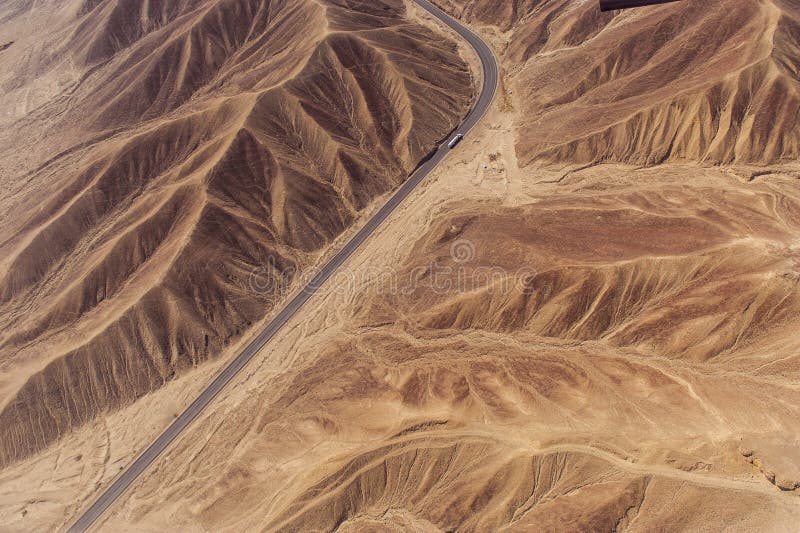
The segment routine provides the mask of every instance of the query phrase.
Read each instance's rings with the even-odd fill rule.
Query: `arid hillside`
[[[379,300],[363,310],[364,319],[380,324],[402,317],[428,328],[469,330],[477,328],[510,333],[523,329],[547,337],[578,341],[602,340],[614,346],[633,348],[671,358],[704,361],[728,356],[774,338],[775,334],[800,326],[800,247],[800,195],[789,187],[717,186],[703,182],[689,186],[636,184],[622,191],[576,193],[571,197],[550,199],[518,207],[456,206],[413,246],[418,253],[401,269],[399,278],[413,283],[413,289]],[[460,262],[459,248],[465,246],[469,261]]]
[[[692,0],[622,12],[600,13],[595,0],[435,0],[490,42],[503,68],[497,97],[488,115],[96,524],[100,531],[670,531],[793,532],[800,521],[800,133],[800,3],[795,0]],[[279,289],[313,261],[378,197],[397,183],[456,122],[473,98],[474,58],[411,2],[307,0],[268,3],[180,1],[157,13],[146,3],[105,2],[47,10],[26,1],[2,4],[0,21],[15,21],[0,57],[9,99],[26,95],[3,112],[8,124],[32,124],[42,116],[60,125],[49,132],[18,126],[17,147],[2,157],[15,179],[3,181],[2,255],[0,317],[13,326],[2,332],[5,466],[0,472],[0,520],[10,530],[57,529],[73,520],[187,402],[247,330],[275,303]],[[67,13],[73,22],[48,36],[60,46],[19,45],[28,34]],[[266,262],[269,282],[253,292],[249,273]],[[142,22],[101,38],[102,30],[128,17]],[[253,19],[247,30],[218,32],[214,27]],[[149,90],[146,105],[125,96]]]
[[[505,70],[495,109],[437,173],[306,314],[265,353],[257,369],[224,397],[102,522],[109,530],[132,524],[146,531],[160,524],[218,530],[261,528],[271,531],[791,531],[800,518],[800,396],[800,170],[797,165],[797,4],[782,2],[691,1],[621,13],[600,14],[594,1],[438,2],[480,30],[498,52]],[[169,504],[158,503],[153,495],[168,495]]]
[[[5,465],[36,451],[100,413],[123,406],[222,351],[267,314],[297,272],[313,262],[373,199],[397,186],[428,151],[456,125],[469,106],[473,92],[472,75],[450,39],[408,19],[403,1],[193,0],[142,2],[138,0],[83,1],[79,2],[5,2],[0,8],[0,34],[12,44],[0,53],[3,164],[0,227],[0,364],[3,370],[0,380],[0,463]],[[253,272],[266,279],[253,287]]]
[[[666,165],[642,171],[607,165],[586,169],[554,184],[543,175],[526,174],[535,201],[511,205],[483,185],[474,187],[474,170],[490,160],[479,155],[470,165],[453,161],[436,184],[404,212],[426,211],[415,224],[421,234],[409,236],[402,227],[390,228],[295,327],[312,334],[288,334],[267,352],[261,364],[148,473],[103,523],[109,531],[131,524],[145,531],[163,524],[212,530],[264,529],[268,531],[717,531],[790,531],[800,515],[800,471],[797,467],[800,423],[800,197],[795,176],[779,175],[748,181],[719,169]],[[495,137],[489,130],[474,145],[493,149]],[[447,202],[454,190],[470,198]],[[690,174],[693,186],[675,185]]]
[[[506,34],[507,45],[503,51],[506,67],[519,82],[518,100],[525,111],[518,124],[519,134],[516,148],[521,163],[571,161],[587,163],[614,161],[638,164],[653,164],[669,160],[688,160],[715,163],[766,163],[795,161],[800,155],[800,57],[800,4],[795,0],[688,0],[678,3],[623,12],[599,13],[595,1],[551,0],[523,0],[502,3],[502,9],[492,0],[438,0],[440,4],[473,23],[495,25]]]

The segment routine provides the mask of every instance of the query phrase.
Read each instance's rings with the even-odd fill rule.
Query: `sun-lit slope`
[[[798,423],[797,390],[739,373],[708,374],[683,364],[676,365],[587,346],[547,346],[542,339],[521,334],[514,339],[494,334],[445,332],[430,335],[381,326],[337,343],[327,343],[279,378],[266,382],[225,415],[204,420],[194,428],[199,437],[170,452],[110,516],[104,527],[111,529],[124,524],[145,529],[166,524],[179,529],[198,523],[205,529],[230,530],[264,527],[271,531],[327,531],[343,525],[348,530],[402,530],[403,526],[425,531],[525,529],[548,523],[553,528],[585,529],[600,523],[610,530],[635,520],[643,532],[661,523],[683,524],[686,528],[719,527],[732,521],[774,527],[788,523],[800,510],[795,496],[780,491],[752,469],[737,447],[742,435],[793,442],[794,434],[779,432]]]
[[[680,3],[620,12],[600,13],[595,2],[552,0],[544,2],[508,2],[506,10],[494,10],[495,1],[442,2],[452,11],[473,22],[496,25],[512,33],[503,59],[513,76],[516,98],[524,108],[518,131],[517,149],[520,163],[569,161],[576,162],[621,161],[642,164],[684,159],[726,163],[735,162],[767,163],[796,160],[800,152],[800,132],[796,126],[800,115],[800,5],[795,1],[688,0]]]
[[[379,323],[392,320],[396,311],[430,329],[485,329],[510,332],[523,329],[545,336],[574,340],[604,340],[613,345],[632,347],[666,357],[702,360],[733,353],[797,326],[800,313],[800,247],[800,198],[790,185],[776,189],[755,184],[728,185],[723,189],[704,183],[693,186],[633,186],[626,192],[583,194],[547,200],[516,208],[454,207],[449,216],[442,218],[418,243],[399,277],[403,280],[417,280],[413,290],[378,298],[365,308],[364,317]],[[469,262],[458,263],[461,247],[470,252]]]
[[[1,454],[3,464],[40,449],[71,428],[107,410],[118,408],[219,352],[268,312],[290,279],[275,274],[304,267],[355,219],[362,207],[400,183],[429,149],[452,129],[468,107],[473,91],[470,74],[452,42],[407,20],[402,2],[338,2],[241,0],[177,2],[161,7],[146,2],[108,1],[84,3],[75,13],[73,39],[65,47],[75,60],[90,66],[77,89],[50,101],[31,115],[53,113],[55,147],[69,136],[72,145],[20,179],[2,200],[7,207],[0,232],[0,318],[7,326],[0,335],[1,364],[9,371],[0,383],[3,400]],[[252,272],[272,278],[267,289],[251,286]]]
[[[507,446],[493,439],[458,435],[423,437],[405,440],[382,449],[366,451],[298,497],[281,517],[270,524],[270,529],[278,531],[406,531],[550,531],[579,530],[613,531],[638,520],[637,527],[649,521],[652,527],[660,520],[683,521],[686,527],[702,523],[666,510],[655,521],[649,516],[683,483],[681,505],[706,496],[703,487],[649,473],[630,473],[590,454],[572,451],[539,454]],[[725,489],[707,499],[703,506],[719,505],[727,497],[739,505],[764,504],[768,511],[759,513],[762,525],[792,515],[760,495],[745,495]],[[730,506],[722,513],[725,519],[748,520],[752,526],[756,521]]]
[[[122,527],[225,530],[328,531],[664,530],[789,530],[800,515],[800,474],[797,470],[800,358],[800,199],[796,169],[666,164],[644,169],[603,164],[566,172],[515,164],[513,143],[522,165],[538,160],[582,161],[557,113],[577,113],[581,132],[604,131],[634,115],[613,102],[586,104],[611,89],[617,72],[639,92],[626,102],[636,110],[671,106],[634,79],[654,75],[647,65],[662,53],[680,58],[709,21],[693,27],[676,7],[701,5],[691,2],[619,14],[598,15],[595,2],[473,2],[449,7],[470,22],[494,24],[508,33],[485,31],[503,57],[506,72],[497,105],[456,156],[447,159],[427,188],[403,207],[403,224],[389,225],[349,264],[341,286],[311,305],[299,326],[264,354],[265,363],[198,420],[180,443],[165,454],[102,522],[108,530]],[[726,77],[722,63],[758,55],[769,40],[749,26],[747,37],[731,24],[735,36],[702,52],[711,85]],[[590,50],[599,61],[619,53],[619,64],[609,62],[608,80],[593,80],[582,62],[558,62],[587,53],[595,39],[636,43],[636,47]],[[632,150],[608,158],[657,163],[657,128],[639,134],[620,134]],[[743,6],[729,2],[730,10],[705,13],[728,23],[752,8],[754,25],[771,12],[767,1]],[[794,129],[783,126],[771,140],[739,132],[734,145],[752,138],[768,164],[780,158],[765,148],[777,138],[791,145]],[[709,88],[691,77],[700,64],[670,72],[688,85],[671,89],[702,101]],[[777,99],[749,109],[763,117],[785,117]],[[700,106],[686,123],[714,121],[715,106]],[[559,152],[535,151],[528,139],[557,139]],[[711,154],[694,135],[688,160]],[[760,85],[741,97],[754,103],[765,94]],[[660,31],[682,34],[673,47]],[[777,40],[773,53],[796,54]],[[554,63],[547,79],[537,68]],[[648,28],[648,40],[629,36]],[[796,5],[782,3],[788,14],[797,13]],[[597,144],[588,162],[606,149]],[[573,96],[574,84],[587,83]]]
[[[678,530],[717,530],[734,523],[745,529],[784,531],[800,517],[800,474],[796,469],[800,416],[798,312],[800,305],[800,202],[796,176],[779,172],[749,180],[733,170],[672,164],[638,171],[606,165],[569,174],[557,183],[540,180],[530,188],[538,201],[510,205],[485,200],[486,184],[455,202],[451,191],[469,188],[475,168],[463,171],[464,186],[442,187],[437,200],[421,199],[429,214],[412,223],[421,229],[394,241],[407,227],[386,228],[387,238],[370,241],[372,256],[350,266],[343,282],[303,318],[303,329],[290,334],[264,358],[288,361],[256,371],[193,426],[182,443],[165,454],[104,520],[104,528],[200,527],[211,530],[265,529],[271,531],[478,531],[554,529],[654,531],[668,524]],[[447,174],[463,166],[450,158]],[[487,151],[497,148],[490,130]]]

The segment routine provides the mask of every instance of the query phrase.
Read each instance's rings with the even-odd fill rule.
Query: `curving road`
[[[84,532],[106,511],[213,400],[265,345],[301,308],[343,264],[374,232],[444,158],[450,150],[444,141],[415,171],[396,191],[378,211],[322,268],[319,273],[308,282],[264,328],[215,378],[185,410],[176,418],[162,434],[139,455],[102,493],[98,498],[67,530],[71,533]],[[484,115],[494,98],[498,80],[498,67],[496,59],[487,44],[471,31],[444,13],[427,0],[414,0],[417,4],[454,30],[469,43],[479,56],[483,71],[483,85],[479,98],[464,121],[453,133],[466,135]]]

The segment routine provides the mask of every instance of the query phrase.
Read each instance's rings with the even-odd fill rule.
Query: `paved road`
[[[374,232],[396,208],[425,178],[450,151],[445,141],[432,156],[422,164],[417,169],[388,200],[320,271],[265,327],[251,343],[228,364],[202,392],[170,425],[155,441],[138,456],[73,524],[67,531],[74,533],[86,531],[191,423],[264,346],[298,311],[341,266]],[[414,0],[421,6],[460,34],[474,48],[481,60],[484,74],[483,87],[479,98],[463,123],[452,134],[467,134],[477,123],[489,107],[495,95],[498,78],[498,68],[496,60],[489,47],[476,35],[442,12],[427,0]],[[453,149],[458,150],[461,145]]]

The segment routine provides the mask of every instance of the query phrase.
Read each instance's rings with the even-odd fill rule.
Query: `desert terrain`
[[[601,15],[594,2],[441,0],[436,3],[480,33],[493,47],[504,70],[497,99],[482,123],[186,432],[96,525],[106,531],[793,531],[800,520],[800,306],[800,3],[792,0],[697,0]],[[13,1],[0,7],[0,64],[4,73],[0,295],[3,422],[0,517],[12,531],[63,528],[191,399],[264,320],[302,273],[335,248],[455,125],[471,103],[480,71],[465,45],[408,1],[177,2],[159,13],[155,3]],[[267,263],[270,290],[253,290],[250,273]],[[49,33],[56,46],[30,45],[52,21],[70,20]],[[138,29],[103,31],[129,20],[143,21]]]
[[[42,449],[68,431],[103,413],[127,404],[217,355],[272,309],[281,285],[292,283],[292,273],[311,263],[356,219],[372,199],[392,189],[458,121],[467,108],[473,90],[467,65],[457,55],[455,44],[408,20],[403,4],[237,1],[156,4],[122,1],[77,3],[68,14],[64,2],[9,5],[8,27],[64,19],[46,54],[21,38],[4,52],[10,65],[7,96],[32,95],[22,117],[9,116],[6,147],[19,155],[2,157],[9,167],[17,163],[33,171],[5,180],[0,313],[5,325],[0,341],[3,366],[0,459],[4,465]],[[65,61],[72,65],[73,82],[42,104],[34,100],[40,81],[30,63],[48,73],[59,71]],[[274,281],[272,290],[252,290],[250,276],[259,267]],[[39,138],[43,121],[51,123],[44,139]],[[431,73],[426,60],[443,67]]]

